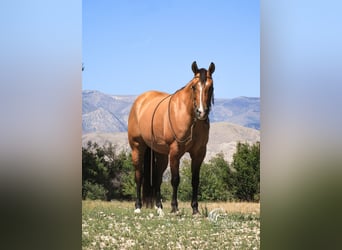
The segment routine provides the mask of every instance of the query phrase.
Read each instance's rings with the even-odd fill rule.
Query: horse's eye
[[[193,84],[191,88],[193,89],[191,90],[196,90],[196,86],[194,85]]]

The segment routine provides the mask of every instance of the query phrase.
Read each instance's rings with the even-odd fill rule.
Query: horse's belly
[[[169,154],[170,149],[169,145],[165,144],[153,144],[153,150],[159,153],[164,154]]]
[[[144,138],[144,140],[148,147],[152,148],[155,151],[162,154],[169,154],[170,148],[170,147],[167,143],[160,141],[156,140],[152,142],[150,138]]]

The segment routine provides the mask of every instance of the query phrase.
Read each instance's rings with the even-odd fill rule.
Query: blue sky
[[[216,98],[230,98],[241,96],[260,97],[260,28],[259,1],[247,0],[226,1],[222,0],[204,1],[200,0],[194,1],[140,1],[136,0],[122,1],[111,1],[107,0],[97,1],[83,0],[82,58],[85,68],[82,75],[83,89],[97,90],[109,94],[124,95],[128,94],[137,95],[151,89],[172,93],[189,82],[193,76],[191,65],[193,61],[197,61],[198,67],[208,68],[210,62],[215,62],[216,70],[213,76]]]

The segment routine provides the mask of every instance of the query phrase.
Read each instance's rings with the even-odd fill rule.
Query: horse
[[[209,120],[209,113],[211,109],[211,104],[214,104],[214,89],[212,75],[215,70],[215,65],[212,61],[208,69],[203,68],[199,69],[195,60],[191,67],[194,75],[190,82],[172,94],[156,91],[149,91],[144,93],[137,97],[132,106],[128,120],[128,139],[132,152],[132,164],[134,165],[135,173],[136,192],[135,213],[140,213],[142,208],[141,189],[143,185],[143,202],[148,207],[153,207],[155,200],[158,213],[162,213],[162,205],[160,188],[162,181],[162,176],[170,160],[171,180],[172,188],[171,213],[177,213],[178,209],[177,192],[180,181],[179,166],[181,157],[187,152],[190,154],[191,160],[192,182],[192,197],[191,204],[193,215],[199,214],[198,205],[198,192],[200,168],[206,154],[206,146],[208,142],[210,125]]]

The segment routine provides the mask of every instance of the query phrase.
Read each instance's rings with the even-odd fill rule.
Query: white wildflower
[[[107,245],[103,242],[100,242],[100,247],[101,249],[105,247]]]
[[[223,214],[224,216],[224,210],[221,208],[216,208],[209,212],[208,217],[209,220],[215,222],[217,221],[218,217],[222,216]]]

